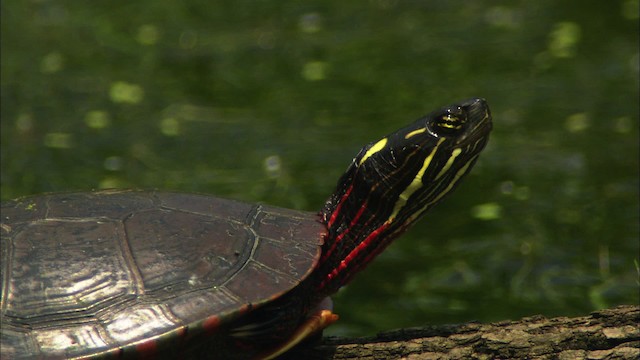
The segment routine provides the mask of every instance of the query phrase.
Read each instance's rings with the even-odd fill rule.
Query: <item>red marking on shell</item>
[[[158,344],[156,340],[148,340],[150,341],[145,341],[136,345],[135,348],[137,353],[140,354],[145,354],[145,357],[155,356],[158,352]]]
[[[212,332],[216,330],[220,325],[221,321],[219,316],[210,316],[202,322],[202,326],[205,331],[208,332]]]

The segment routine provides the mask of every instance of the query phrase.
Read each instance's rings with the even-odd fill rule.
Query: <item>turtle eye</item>
[[[445,110],[442,114],[433,117],[433,119],[426,125],[429,127],[430,131],[439,136],[449,136],[457,134],[461,130],[463,129],[467,121],[466,111],[459,107],[454,107]]]

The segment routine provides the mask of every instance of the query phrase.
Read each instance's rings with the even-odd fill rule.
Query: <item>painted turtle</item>
[[[338,318],[319,304],[346,283],[394,239],[452,190],[472,167],[486,143],[492,126],[489,108],[483,99],[471,99],[436,111],[362,149],[340,179],[336,189],[319,214],[244,203],[202,195],[152,191],[129,191],[113,190],[26,197],[2,204],[1,279],[1,358],[106,358],[167,357],[252,358],[277,356],[304,338]]]

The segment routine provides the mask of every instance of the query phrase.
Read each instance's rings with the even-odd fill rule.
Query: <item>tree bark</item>
[[[474,322],[456,325],[432,326],[403,329],[385,332],[373,337],[354,338],[326,337],[314,345],[302,345],[288,354],[287,358],[296,359],[482,359],[640,359],[640,306],[621,306],[620,307],[593,312],[588,316],[569,318],[565,317],[551,318],[540,316],[527,317],[517,321],[504,321],[488,324],[483,324]]]

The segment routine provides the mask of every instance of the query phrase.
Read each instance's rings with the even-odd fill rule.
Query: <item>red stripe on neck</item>
[[[366,262],[362,261],[349,270],[351,262],[357,258],[360,254],[368,248],[370,244],[378,238],[383,231],[387,229],[389,223],[385,222],[382,226],[373,231],[361,242],[341,261],[339,265],[330,272],[320,284],[317,291],[320,291],[339,275],[346,270],[349,269],[345,280],[334,290],[336,290],[341,286],[357,272],[366,266]],[[369,260],[374,257],[373,256],[365,258]],[[376,251],[377,254],[380,251]]]
[[[353,227],[358,221],[361,216],[366,209],[367,202],[365,202],[358,211],[349,225],[350,226],[346,229],[336,237],[330,249],[327,250],[323,255],[321,259],[321,263],[325,261],[333,252],[344,237],[350,232]]]
[[[340,212],[341,208],[346,200],[349,196],[353,188],[352,184],[347,190],[343,196],[341,197],[340,201],[336,206],[335,210],[332,213],[328,221],[327,222],[327,228],[331,228],[336,219]]]

